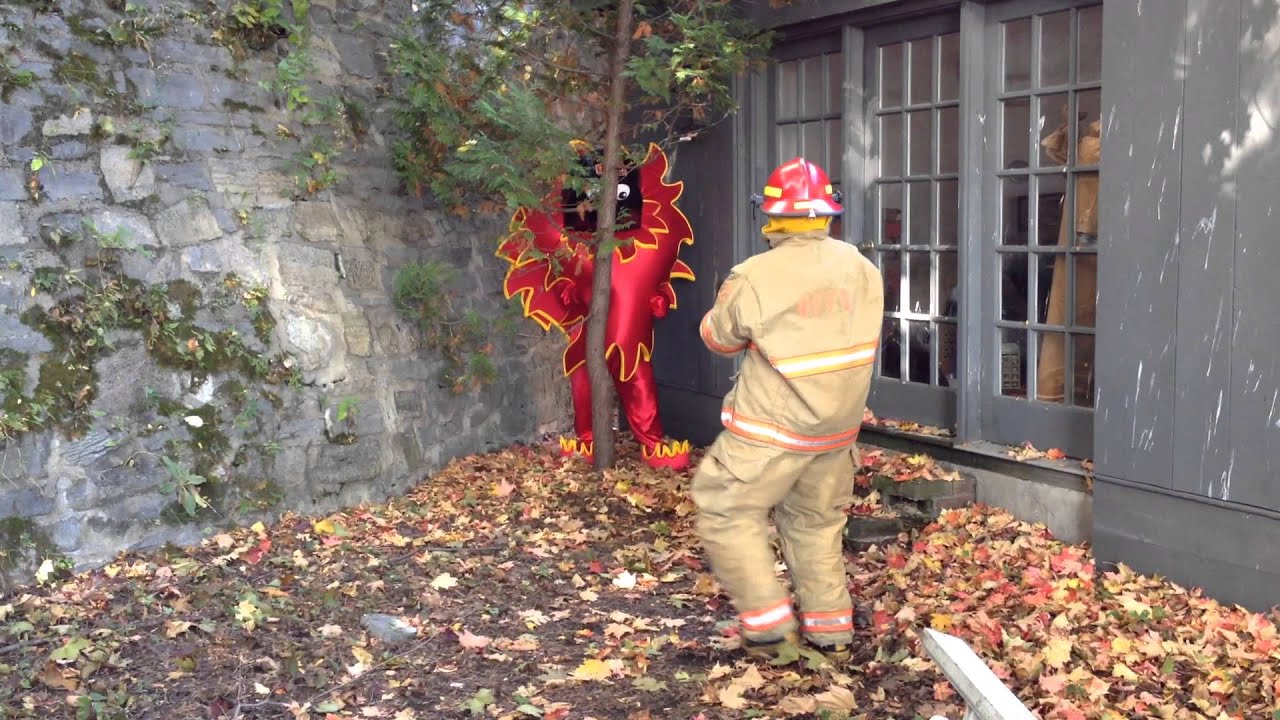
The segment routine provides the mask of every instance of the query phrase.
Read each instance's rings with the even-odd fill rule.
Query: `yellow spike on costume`
[[[826,229],[829,225],[830,217],[818,217],[814,218],[802,217],[771,217],[766,225],[762,227],[762,232],[766,234],[784,233],[791,234]]]
[[[651,449],[647,448],[641,448],[645,458],[653,458],[666,459],[678,457],[687,454],[691,451],[691,442],[686,440],[682,441],[660,442]]]

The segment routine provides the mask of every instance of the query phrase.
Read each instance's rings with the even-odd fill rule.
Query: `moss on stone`
[[[3,578],[40,558],[53,557],[62,558],[61,554],[49,536],[29,518],[0,518],[0,585],[3,585]]]
[[[237,112],[258,113],[267,112],[264,108],[240,101],[231,98],[227,98],[222,103],[223,107],[230,112]]]
[[[93,60],[84,54],[73,51],[69,53],[54,66],[53,73],[54,78],[63,83],[76,83],[86,85],[99,90],[104,87],[103,81],[98,73],[98,64]]]

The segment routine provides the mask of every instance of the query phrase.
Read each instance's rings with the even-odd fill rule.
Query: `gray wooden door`
[[[979,329],[982,391],[982,439],[1015,445],[1028,441],[1041,448],[1058,447],[1070,455],[1088,457],[1092,451],[1094,392],[1094,316],[1097,270],[1098,134],[1100,130],[1102,7],[1094,0],[1020,0],[989,5],[986,10],[983,204],[983,326]]]
[[[960,49],[959,16],[951,14],[868,30],[863,47],[865,102],[863,127],[866,133],[864,210],[860,249],[879,267],[885,283],[885,314],[869,406],[879,415],[953,429],[956,419],[959,295],[959,259],[963,242],[959,228]]]

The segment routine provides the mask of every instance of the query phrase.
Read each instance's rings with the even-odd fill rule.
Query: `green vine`
[[[493,320],[470,308],[459,312],[454,309],[456,270],[441,262],[428,261],[420,263],[409,263],[398,271],[394,281],[393,302],[403,317],[415,323],[426,345],[441,352],[446,362],[443,379],[457,393],[489,385],[497,379],[497,370],[493,360],[495,334],[510,327],[510,318],[503,317]]]

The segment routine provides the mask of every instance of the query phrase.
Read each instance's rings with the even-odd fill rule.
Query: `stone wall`
[[[225,11],[208,2],[39,0],[0,4],[0,359],[0,400],[11,424],[0,443],[0,568],[12,574],[59,553],[82,565],[105,561],[121,549],[196,541],[212,525],[250,521],[286,510],[322,511],[395,494],[451,458],[557,430],[569,416],[568,387],[558,371],[562,341],[521,320],[513,333],[494,333],[497,382],[458,394],[440,379],[446,363],[390,300],[397,269],[410,262],[440,261],[460,272],[451,311],[470,308],[491,319],[507,306],[498,289],[503,268],[492,253],[503,219],[465,220],[446,215],[402,190],[393,171],[386,50],[396,27],[380,2],[313,2],[306,82],[313,102],[290,110],[278,88],[263,89],[290,51],[283,41],[238,42],[228,37]],[[340,98],[338,120],[303,121],[321,97]],[[194,489],[211,507],[182,506],[183,489]],[[332,137],[334,152],[314,140]]]

